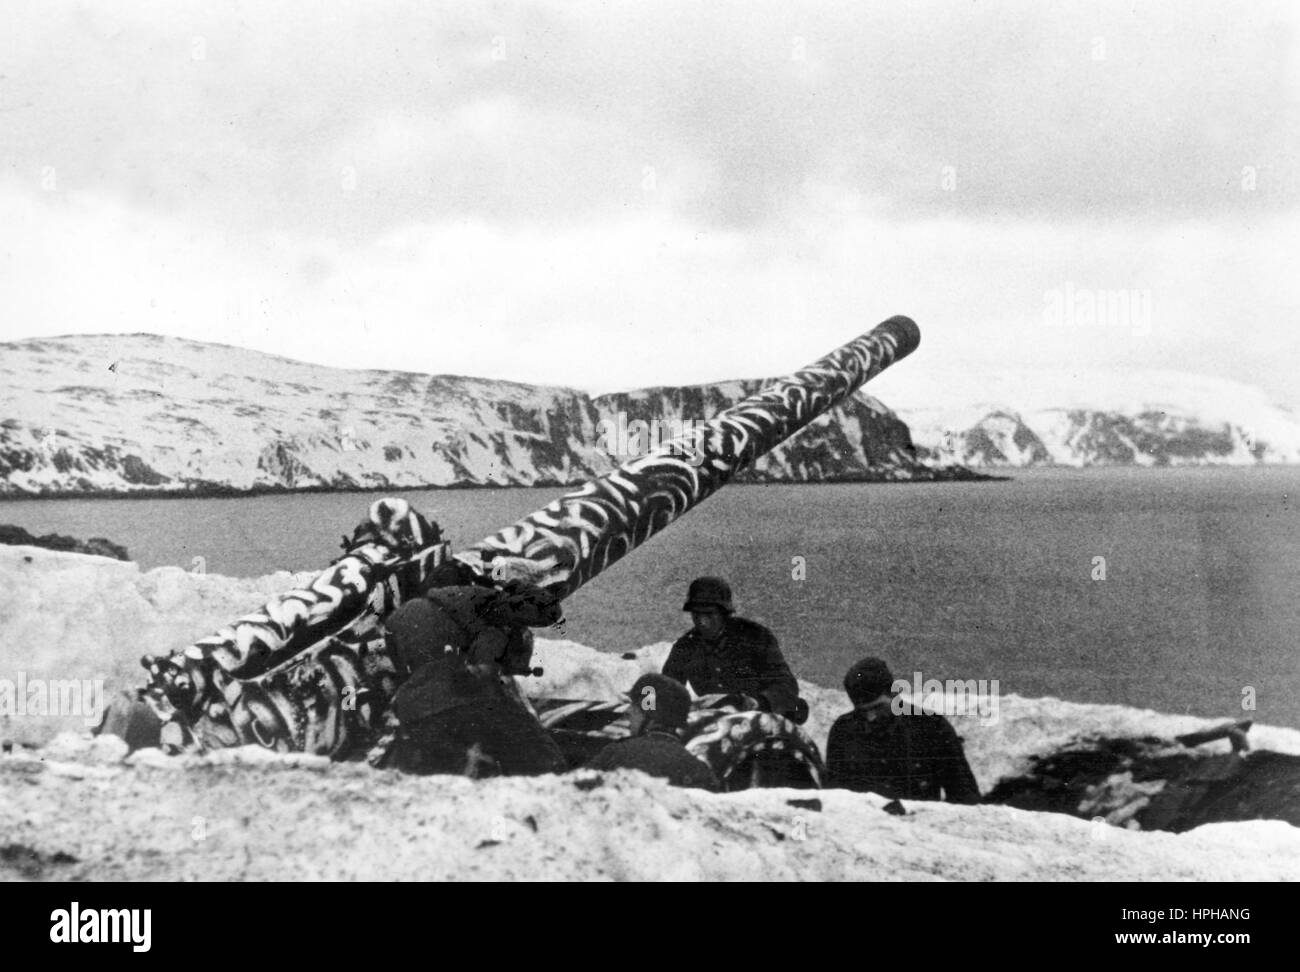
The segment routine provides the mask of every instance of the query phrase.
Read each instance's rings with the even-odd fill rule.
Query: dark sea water
[[[850,663],[864,654],[880,654],[900,676],[999,680],[1001,692],[1103,702],[1300,727],[1300,467],[1242,469],[1027,471],[1009,482],[728,487],[568,600],[567,638],[617,651],[677,637],[689,624],[681,609],[687,582],[698,574],[721,574],[732,582],[740,612],[773,628],[798,676],[835,686]],[[0,504],[0,520],[34,531],[105,537],[125,545],[144,568],[168,564],[188,569],[201,556],[210,572],[241,576],[320,567],[337,555],[340,537],[364,517],[373,494],[308,494],[237,499],[20,501]],[[400,491],[440,524],[457,547],[480,539],[550,501],[563,490]],[[1254,692],[1256,711],[1242,713],[1246,690]],[[1094,579],[1096,557],[1105,557],[1105,580]],[[806,564],[806,579],[793,578],[796,557]]]

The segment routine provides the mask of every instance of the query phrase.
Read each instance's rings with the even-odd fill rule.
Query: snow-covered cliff
[[[757,379],[593,396],[577,390],[467,377],[329,368],[222,345],[139,334],[34,339],[0,344],[0,494],[249,491],[275,489],[577,484],[604,473],[659,439],[637,437],[638,420],[657,432],[708,419],[761,386]],[[966,477],[965,466],[1242,464],[1300,461],[1300,419],[1267,401],[1259,390],[1229,381],[1158,372],[1129,375],[1024,374],[943,376],[913,368],[906,382],[887,373],[881,380],[898,412],[863,392],[762,458],[746,478],[765,481],[918,480]]]
[[[1300,462],[1300,417],[1270,401],[1259,389],[1226,379],[1162,371],[1088,373],[1073,370],[968,374],[937,374],[919,370],[893,392],[887,376],[881,382],[899,416],[908,423],[920,458],[985,467],[1018,467],[1035,465],[1110,466],[1244,465]]]
[[[578,390],[473,378],[327,368],[231,347],[146,335],[30,339],[0,346],[0,491],[12,494],[327,488],[374,488],[463,485],[547,485],[579,483],[610,470],[628,456],[623,446],[639,447],[634,421],[705,421],[759,387],[759,381],[733,381],[698,387],[653,389],[594,398]],[[962,472],[935,470],[916,461],[906,425],[876,400],[861,394],[850,405],[822,418],[757,464],[752,477],[769,480],[938,478]],[[628,429],[632,436],[604,436],[602,429]]]

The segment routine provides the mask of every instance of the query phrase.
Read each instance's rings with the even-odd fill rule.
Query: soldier
[[[398,607],[385,621],[391,655],[402,675],[411,674],[422,665],[446,653],[448,647],[479,664],[489,663],[504,656],[509,632],[514,628],[547,626],[558,622],[563,615],[559,593],[540,588],[522,580],[510,580],[497,587],[462,585],[434,588]]]
[[[560,749],[519,694],[509,675],[527,673],[532,651],[533,637],[529,628],[511,630],[503,656],[492,661],[468,660],[453,652],[419,667],[394,695],[393,710],[400,727],[386,764],[404,771],[421,774],[461,774],[475,778],[498,775],[533,775],[563,771],[568,768]]]
[[[876,658],[865,658],[853,665],[845,676],[845,688],[855,708],[835,720],[827,741],[827,786],[877,794],[896,799],[946,800],[953,803],[976,804],[982,797],[963,750],[960,739],[944,715],[913,710],[910,715],[893,711],[893,678],[885,662]]]
[[[674,644],[662,668],[663,674],[690,687],[698,695],[721,693],[742,696],[743,705],[786,716],[800,723],[807,718],[807,705],[798,697],[798,685],[782,655],[776,637],[765,626],[735,616],[730,586],[721,578],[701,577],[691,583],[683,610],[690,612],[694,626]]]
[[[608,745],[589,762],[588,767],[600,770],[633,769],[667,780],[671,785],[717,791],[720,785],[710,766],[687,751],[678,733],[685,726],[690,709],[690,696],[683,685],[666,676],[650,673],[640,677],[628,693],[631,701],[628,713],[631,737]]]
[[[459,586],[436,588],[396,609],[386,622],[391,656],[406,679],[393,697],[393,712],[400,726],[390,758],[391,766],[414,773],[463,773],[470,776],[535,774],[562,771],[567,767],[558,746],[519,694],[511,676],[531,674],[533,636],[529,628],[555,623],[561,618],[560,592],[543,590],[519,578],[501,581],[502,587]]]

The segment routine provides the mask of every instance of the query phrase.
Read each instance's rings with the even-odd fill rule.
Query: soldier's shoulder
[[[634,736],[608,742],[586,765],[590,768],[601,769],[613,769],[627,753],[635,751],[636,747],[631,745],[637,741]]]
[[[910,724],[915,730],[931,738],[947,740],[959,738],[956,731],[949,719],[943,713],[927,709],[915,713],[910,717],[902,717],[912,719]]]
[[[728,628],[735,633],[756,640],[770,639],[776,641],[775,636],[769,628],[755,621],[737,616],[732,616],[728,621]]]
[[[424,598],[435,603],[452,603],[481,598],[485,593],[491,595],[491,589],[471,585],[457,584],[430,588],[423,594]]]
[[[839,716],[832,725],[829,732],[841,738],[846,737],[860,739],[870,737],[874,739],[886,737],[898,730],[897,717],[889,717],[870,719],[857,709],[853,709]]]
[[[681,773],[688,779],[702,780],[717,780],[709,765],[690,752],[680,738],[657,732],[652,732],[641,738],[645,740],[645,751],[653,754],[656,762],[666,768],[671,768]]]
[[[638,738],[644,741],[647,748],[686,752],[685,745],[679,736],[666,730],[655,729]]]
[[[642,735],[614,741],[607,745],[598,756],[599,763],[594,760],[590,765],[594,768],[627,768],[646,769],[657,768],[663,765],[666,758],[671,759],[672,747],[668,741],[657,741],[649,736]]]
[[[842,732],[847,730],[859,722],[856,710],[850,710],[837,717],[832,724],[830,731],[835,732],[838,730]]]
[[[630,749],[635,749],[636,737],[628,737],[617,739],[610,742],[601,750],[601,754],[625,752]]]
[[[690,647],[694,645],[698,642],[698,636],[694,628],[688,630],[677,639],[673,644],[673,649]]]
[[[942,712],[931,708],[921,708],[915,712],[915,715],[920,716],[922,721],[928,728],[937,729],[946,727],[951,729],[951,723],[947,716]]]

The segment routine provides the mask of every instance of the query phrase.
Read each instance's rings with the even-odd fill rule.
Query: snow
[[[1230,454],[1208,458],[1217,464],[1254,464],[1256,446],[1266,462],[1300,463],[1300,416],[1270,400],[1261,389],[1231,379],[1163,370],[1007,369],[994,372],[951,372],[930,368],[897,375],[886,372],[872,386],[873,393],[883,397],[912,430],[915,443],[932,450],[945,461],[961,460],[960,450],[951,449],[951,441],[995,412],[1011,414],[1042,440],[1056,465],[1083,466],[1103,461],[1069,441],[1079,425],[1067,414],[1074,410],[1098,417],[1133,419],[1146,413],[1164,412],[1176,426],[1220,433],[1227,428],[1234,442]],[[1134,463],[1145,464],[1140,455]]]
[[[576,772],[559,777],[475,782],[459,778],[414,778],[305,755],[280,756],[254,747],[180,759],[145,750],[126,758],[120,740],[88,738],[80,717],[13,716],[0,730],[4,737],[45,749],[16,748],[0,759],[0,832],[49,861],[43,876],[64,879],[528,879],[839,880],[1276,880],[1300,878],[1300,829],[1274,821],[1206,825],[1186,834],[1138,833],[1062,816],[1001,807],[911,803],[905,816],[887,815],[878,796],[837,791],[766,790],[721,796],[673,789],[639,774]],[[142,573],[136,564],[26,547],[0,547],[0,678],[105,679],[107,692],[140,683],[139,656],[182,647],[295,583],[291,574],[241,579],[162,568]],[[1087,733],[1169,736],[1211,724],[1209,720],[1128,708],[1004,696],[997,722],[954,717],[982,790],[1026,767],[1029,757]],[[539,639],[536,662],[546,675],[524,681],[529,694],[577,698],[613,698],[662,660],[667,644],[647,646],[629,659],[569,642]],[[840,691],[803,683],[812,711],[807,727],[820,746],[833,719],[848,707]],[[1255,747],[1300,754],[1300,732],[1256,725],[1250,737]],[[792,803],[818,799],[820,810]]]
[[[329,368],[221,345],[139,334],[68,337],[0,343],[0,492],[81,492],[208,489],[214,484],[233,489],[412,486],[487,483],[526,485],[542,481],[580,482],[610,471],[615,462],[599,443],[598,421],[625,404],[623,396],[592,397],[574,390],[471,378]],[[761,458],[758,471],[781,478],[796,478],[802,449],[821,455],[823,439],[842,428],[860,447],[838,457],[844,473],[872,473],[864,445],[883,436],[885,446],[898,437],[890,412],[863,395],[840,409],[834,428],[828,418]],[[743,397],[746,383],[731,381],[701,389],[649,388],[630,396],[653,414],[700,422]],[[889,463],[905,479],[916,463],[895,444]],[[704,401],[706,414],[682,415],[683,403]]]
[[[330,368],[215,344],[142,334],[68,337],[0,343],[0,492],[83,492],[233,488],[373,487],[583,480],[609,471],[614,462],[598,445],[597,423],[622,408],[680,421],[701,421],[742,397],[755,382],[730,381],[688,389],[658,388],[594,398],[575,390],[472,378]],[[1124,461],[1124,429],[1136,422],[1150,451],[1136,451],[1134,464],[1300,462],[1300,417],[1273,405],[1260,390],[1228,380],[1158,371],[1125,373],[1025,372],[950,374],[908,367],[903,378],[888,370],[869,387],[889,402],[933,460],[1015,466],[1044,461],[1040,453],[1014,444],[1039,438],[1056,464],[1079,466]],[[920,475],[900,424],[879,399],[859,392],[855,399],[758,460],[759,475],[798,480],[836,454],[836,473]],[[1112,430],[1117,450],[1076,438],[1093,425]],[[995,438],[1002,455],[967,454],[963,441],[973,432],[973,441]]]
[[[445,484],[467,476],[479,482],[502,478],[500,457],[485,442],[515,442],[515,432],[496,409],[506,403],[536,415],[557,410],[580,394],[569,389],[402,373],[328,368],[233,347],[148,335],[87,335],[0,344],[0,402],[6,423],[0,427],[0,452],[14,456],[3,478],[16,491],[117,490],[146,487],[181,488],[186,477],[248,490],[256,486]],[[160,484],[133,482],[123,476],[120,458],[131,454],[169,481]],[[463,471],[440,456],[440,445],[455,454],[465,430],[477,430],[481,439]],[[554,470],[533,470],[520,449],[519,481],[529,482]],[[589,428],[578,427],[577,437],[590,441]],[[98,454],[107,447],[117,449],[117,457]],[[389,461],[384,450],[400,451],[400,457]],[[574,449],[581,443],[573,437],[562,446]],[[297,470],[290,476],[279,453]]]

